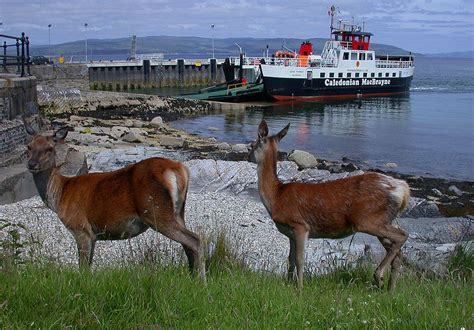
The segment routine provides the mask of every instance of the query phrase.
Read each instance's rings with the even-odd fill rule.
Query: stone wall
[[[4,121],[0,122],[0,157],[8,154],[13,152],[18,145],[22,145],[26,143],[27,137],[26,132],[22,123],[20,120],[15,120],[13,121]]]
[[[60,64],[58,65],[35,65],[31,66],[31,74],[37,77],[39,85],[43,86],[61,88],[78,88],[84,90],[89,90],[89,76],[87,66],[84,64]]]
[[[36,113],[38,108],[37,103],[36,78],[34,76],[26,77],[21,77],[11,74],[0,74],[0,120],[11,120],[23,114],[31,113]]]

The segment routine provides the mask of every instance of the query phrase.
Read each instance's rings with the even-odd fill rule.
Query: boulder
[[[236,145],[232,145],[232,151],[240,153],[244,153],[248,152],[248,146],[245,144],[234,144]]]
[[[68,176],[75,176],[84,174],[88,173],[88,169],[87,160],[85,154],[71,147],[66,144],[58,144],[55,149],[56,151],[56,165],[60,166],[60,170],[61,174]]]
[[[184,144],[184,139],[179,137],[166,136],[162,136],[160,139],[160,145],[164,147],[171,148],[182,148]]]
[[[421,198],[411,197],[409,201],[409,204],[405,212],[400,216],[408,218],[435,217],[440,217],[441,215],[438,206],[434,202],[426,200]]]
[[[134,121],[130,119],[127,119],[123,121],[123,126],[128,127],[133,127],[134,125]]]
[[[293,150],[288,157],[289,160],[293,161],[297,164],[299,169],[312,168],[317,167],[318,163],[317,159],[311,154],[305,151],[297,150]]]
[[[232,149],[231,145],[225,142],[224,142],[217,144],[217,149],[222,150],[230,150]]]
[[[161,127],[163,125],[163,121],[162,117],[158,116],[156,117],[154,117],[150,122],[150,126],[157,128]]]
[[[388,168],[395,168],[399,166],[397,164],[393,162],[390,162],[383,165]]]
[[[131,132],[126,133],[122,138],[123,141],[131,143],[140,143],[145,141],[145,139],[142,135],[138,134],[135,132],[129,131]]]
[[[463,192],[458,188],[454,185],[451,185],[448,189],[448,191],[457,196],[462,196],[463,194]]]
[[[113,126],[110,131],[110,135],[117,139],[119,139],[127,133],[129,132],[129,128],[121,126]]]

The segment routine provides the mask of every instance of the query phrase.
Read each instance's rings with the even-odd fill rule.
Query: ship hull
[[[402,94],[408,92],[412,81],[412,76],[406,77],[380,78],[329,78],[306,79],[286,77],[267,77],[263,76],[266,93],[278,101],[293,100],[311,101],[337,99],[344,99],[361,97],[384,96]]]

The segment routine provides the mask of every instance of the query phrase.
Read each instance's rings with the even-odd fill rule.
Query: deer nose
[[[28,161],[27,167],[30,171],[34,171],[39,170],[40,166],[39,162],[30,160],[31,161]]]

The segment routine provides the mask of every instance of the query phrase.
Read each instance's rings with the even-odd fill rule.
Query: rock
[[[448,191],[458,196],[462,196],[463,194],[463,192],[458,188],[454,185],[451,185],[448,189]]]
[[[232,151],[240,153],[244,153],[248,152],[248,146],[245,144],[236,144],[232,146]]]
[[[141,121],[135,120],[133,122],[133,126],[136,128],[142,128],[144,125],[145,124]]]
[[[110,131],[110,135],[117,139],[119,139],[127,133],[129,132],[129,128],[120,126],[113,126]]]
[[[230,150],[233,148],[230,146],[231,145],[225,142],[222,142],[217,145],[217,149],[222,150]]]
[[[127,119],[123,121],[123,126],[128,127],[132,127],[134,126],[134,122],[131,119]]]
[[[150,126],[157,128],[161,127],[163,125],[163,121],[162,117],[158,116],[156,117],[154,117],[150,122]]]
[[[409,205],[405,211],[401,216],[403,217],[412,218],[428,217],[432,218],[441,216],[438,206],[434,202],[426,200],[421,198],[411,197],[409,201]]]
[[[219,129],[215,127],[208,127],[207,129],[210,131],[218,131]]]
[[[131,143],[139,143],[144,142],[145,138],[143,136],[131,131],[127,133],[122,137],[122,139],[123,141]]]
[[[391,168],[397,168],[398,166],[397,164],[393,162],[389,162],[389,163],[384,164],[384,167]]]
[[[439,190],[435,188],[433,188],[432,190],[431,188],[431,193],[435,195],[436,196],[440,197],[443,196],[443,193]]]
[[[79,116],[73,115],[72,114],[69,118],[69,120],[72,122],[81,121],[85,118]]]
[[[66,144],[58,144],[55,149],[56,153],[56,165],[60,166],[60,170],[61,174],[68,176],[75,176],[88,173],[88,169],[87,160],[85,154],[71,147]]]
[[[293,161],[297,164],[299,169],[312,168],[317,167],[318,163],[315,157],[311,154],[307,152],[299,150],[293,150],[288,157],[289,160]]]
[[[142,129],[134,127],[132,127],[131,129],[130,127],[130,132],[131,132],[137,135],[147,136],[148,134],[147,132]]]
[[[183,138],[168,136],[162,136],[160,139],[160,145],[164,147],[173,148],[182,148],[184,144],[184,140]]]
[[[354,164],[352,163],[345,163],[347,164],[342,164],[342,169],[343,167],[344,171],[352,172],[360,169]]]

